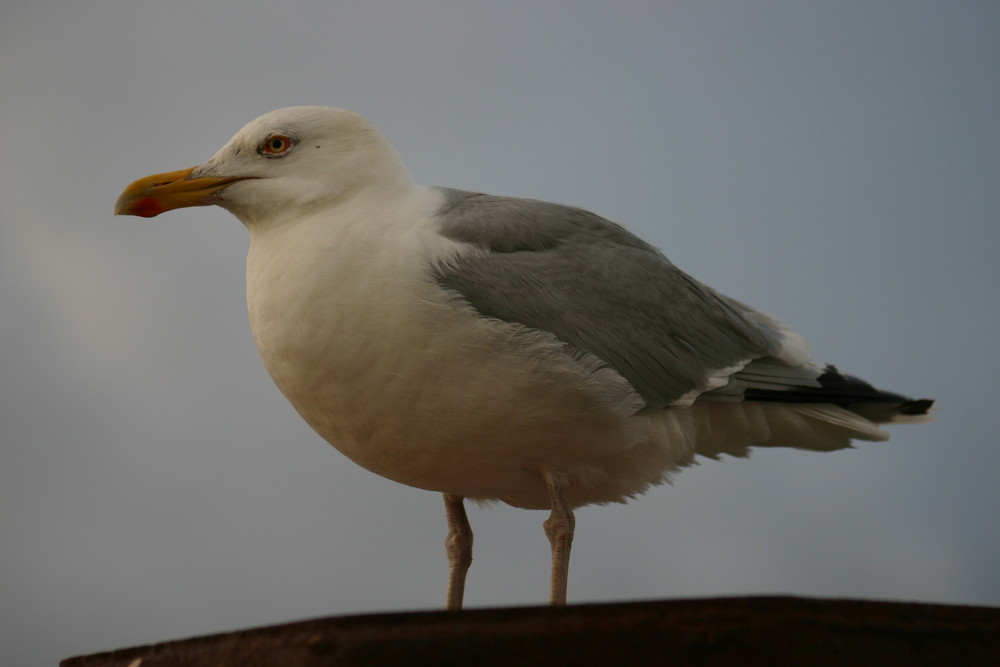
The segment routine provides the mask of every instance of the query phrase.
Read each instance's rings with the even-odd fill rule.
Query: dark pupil
[[[283,146],[283,141],[277,138],[272,140],[271,145],[272,150],[276,151],[281,149]]]

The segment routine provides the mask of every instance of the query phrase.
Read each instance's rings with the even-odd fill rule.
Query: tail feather
[[[915,423],[932,420],[928,413],[905,414],[900,411],[900,404],[849,405],[844,407],[827,403],[800,403],[699,401],[686,410],[689,414],[688,436],[696,454],[715,459],[722,454],[739,457],[748,456],[752,447],[784,447],[815,451],[832,451],[850,447],[853,440],[882,441],[889,439],[889,434],[877,425],[883,423]]]

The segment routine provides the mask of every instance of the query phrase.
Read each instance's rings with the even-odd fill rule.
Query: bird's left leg
[[[446,597],[446,610],[458,610],[462,608],[466,575],[472,560],[472,552],[473,536],[464,507],[464,500],[462,496],[444,493],[444,497],[449,531],[445,542],[447,554],[449,559],[449,573]]]
[[[544,528],[551,545],[552,557],[552,564],[550,590],[550,605],[566,605],[569,560],[575,526],[575,518],[566,498],[565,491],[565,478],[561,475],[547,471],[543,472],[550,498],[551,508],[550,516],[544,523]]]

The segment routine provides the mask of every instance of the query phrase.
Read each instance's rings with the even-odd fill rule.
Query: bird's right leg
[[[444,499],[449,529],[445,544],[449,562],[449,573],[446,597],[446,610],[458,610],[462,609],[466,575],[472,560],[473,535],[464,507],[464,497],[445,493]]]
[[[550,605],[566,605],[569,560],[575,527],[575,518],[571,507],[567,500],[565,492],[565,479],[562,475],[545,471],[544,476],[551,502],[551,512],[549,518],[543,523],[545,532],[551,544],[552,562],[550,590]]]

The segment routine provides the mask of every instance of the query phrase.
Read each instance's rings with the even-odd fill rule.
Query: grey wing
[[[786,333],[772,319],[722,295],[687,276],[655,249],[614,223],[582,210],[543,202],[441,189],[446,200],[438,214],[441,234],[453,240],[468,243],[480,251],[464,253],[435,269],[435,279],[444,287],[458,293],[483,315],[550,332],[572,348],[593,354],[624,376],[653,408],[683,403],[703,392],[728,384],[731,396],[739,383],[729,377],[753,360],[780,354]],[[719,389],[717,399],[727,400],[725,389]]]

